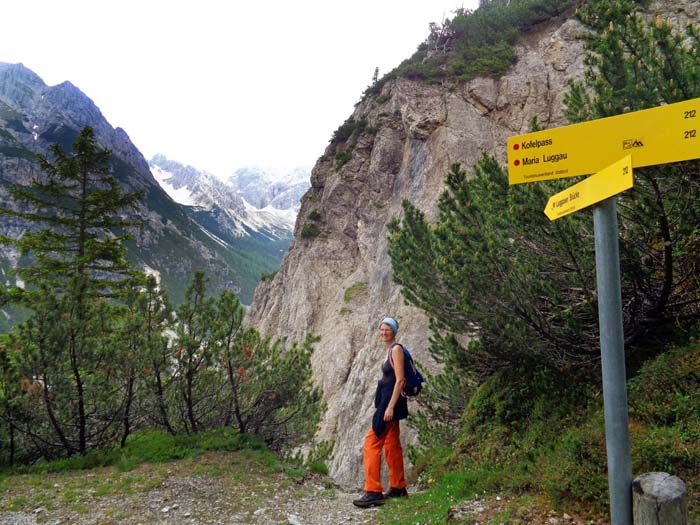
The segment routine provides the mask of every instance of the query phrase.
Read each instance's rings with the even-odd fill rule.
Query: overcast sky
[[[244,164],[281,169],[313,165],[324,150],[333,131],[349,116],[365,88],[370,84],[376,66],[382,76],[411,55],[428,34],[428,23],[441,21],[458,7],[475,8],[479,0],[302,0],[292,1],[176,0],[20,0],[1,3],[0,62],[22,63],[37,73],[49,86],[69,80],[94,101],[111,124],[123,128],[147,159],[159,151],[170,158],[206,170],[224,178]]]

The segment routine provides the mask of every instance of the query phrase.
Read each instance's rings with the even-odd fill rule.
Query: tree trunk
[[[159,368],[157,366],[154,361],[154,371],[156,378],[156,395],[158,407],[161,415],[162,422],[166,429],[171,435],[176,434],[169,421],[166,407],[164,389]]]
[[[123,433],[120,445],[123,448],[130,433],[130,412],[133,401],[134,393],[134,383],[135,381],[133,368],[130,373],[127,385],[127,390],[123,421]]]
[[[679,478],[663,472],[644,473],[633,481],[633,525],[689,525],[688,508],[688,497],[685,483]]]
[[[198,427],[194,413],[194,409],[193,374],[189,369],[186,375],[186,395],[185,393],[187,408],[187,414],[189,422],[191,426],[192,432],[195,433],[198,431]]]
[[[85,409],[84,388],[81,375],[78,364],[77,348],[76,347],[77,343],[74,331],[71,335],[70,350],[70,356],[71,366],[75,383],[78,406],[78,421],[79,437],[78,450],[80,454],[86,454],[87,442],[86,436],[87,432],[87,418]]]
[[[73,454],[75,450],[66,437],[54,412],[49,387],[49,383],[46,375],[44,374],[42,378],[43,382],[43,398],[51,426],[65,449],[68,455]]]
[[[10,437],[10,455],[9,459],[10,467],[14,467],[15,445],[15,427],[11,419],[9,423]]]

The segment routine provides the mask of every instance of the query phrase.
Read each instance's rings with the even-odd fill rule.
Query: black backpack
[[[415,366],[413,358],[407,348],[395,342],[395,345],[401,346],[404,354],[404,368],[405,382],[403,391],[403,395],[409,397],[417,396],[421,392],[425,379]],[[389,351],[389,357],[390,363],[393,368],[393,360],[391,357],[391,348]]]

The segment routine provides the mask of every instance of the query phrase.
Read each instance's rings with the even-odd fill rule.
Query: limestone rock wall
[[[583,71],[583,46],[577,38],[583,28],[573,20],[550,22],[526,36],[518,47],[519,61],[502,79],[479,78],[458,87],[431,85],[399,78],[386,84],[379,96],[369,97],[358,105],[353,115],[356,120],[363,118],[376,133],[363,133],[352,148],[349,162],[337,168],[331,144],[312,170],[312,187],[304,197],[296,225],[295,238],[274,279],[259,285],[247,320],[265,334],[295,340],[312,331],[321,336],[312,360],[316,382],[323,390],[328,407],[317,438],[336,441],[329,472],[340,485],[359,488],[362,483],[362,441],[371,421],[374,388],[385,353],[377,335],[378,322],[384,315],[394,315],[401,324],[398,340],[412,350],[420,362],[428,363],[428,320],[419,310],[405,304],[398,288],[392,281],[391,263],[387,253],[387,221],[401,214],[401,200],[409,199],[432,219],[436,218],[436,202],[450,164],[456,161],[471,167],[486,150],[505,162],[507,137],[529,131],[531,117],[548,127],[564,124],[562,100],[568,78],[580,78]],[[320,227],[320,235],[302,238],[302,228],[311,221]],[[407,425],[402,426],[404,444],[416,439]],[[320,220],[308,218],[312,210],[320,213]],[[351,139],[338,148],[350,148]]]

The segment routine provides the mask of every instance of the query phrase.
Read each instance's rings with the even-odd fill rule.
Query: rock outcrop
[[[385,353],[377,335],[378,321],[385,315],[394,315],[401,324],[398,339],[413,351],[419,361],[428,364],[428,319],[418,310],[405,304],[398,288],[392,281],[391,263],[387,251],[387,221],[401,214],[401,201],[408,198],[434,220],[437,202],[450,164],[456,162],[471,167],[486,151],[505,161],[507,136],[528,132],[532,116],[546,128],[564,124],[563,97],[568,79],[582,77],[584,48],[578,37],[583,28],[572,19],[549,22],[524,37],[518,47],[519,62],[502,79],[479,78],[458,86],[429,85],[405,79],[395,79],[384,85],[379,95],[365,98],[354,110],[353,119],[367,121],[365,132],[343,144],[331,144],[312,170],[312,187],[304,197],[296,225],[295,238],[275,278],[259,285],[247,320],[266,334],[293,340],[312,332],[322,336],[313,357],[315,380],[323,390],[328,407],[317,438],[335,440],[329,473],[343,486],[360,486],[362,482],[362,441],[371,417],[374,387]],[[336,161],[334,155],[343,148],[351,154],[345,164]],[[415,439],[407,426],[403,426],[405,443]],[[317,228],[305,229],[312,222]]]

